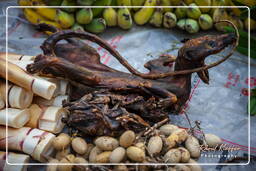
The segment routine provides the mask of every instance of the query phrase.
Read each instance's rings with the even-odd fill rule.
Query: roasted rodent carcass
[[[144,65],[149,71],[149,73],[140,73],[135,69],[113,48],[105,41],[95,35],[85,32],[67,30],[65,31],[58,31],[45,40],[41,47],[44,53],[37,56],[33,64],[28,65],[27,71],[31,73],[39,73],[43,75],[66,78],[70,81],[75,89],[71,95],[74,101],[63,104],[71,113],[69,118],[63,119],[69,126],[74,127],[87,134],[96,135],[100,135],[107,134],[114,135],[122,129],[133,129],[138,131],[150,125],[167,117],[170,112],[178,113],[189,97],[191,88],[191,74],[195,71],[206,84],[209,80],[208,69],[217,65],[226,60],[232,53],[232,52],[222,59],[210,65],[206,65],[204,61],[207,56],[218,53],[230,45],[236,46],[238,38],[237,35],[233,33],[200,37],[186,41],[183,46],[179,49],[177,58],[173,56],[162,56],[157,59],[149,61]],[[84,43],[73,38],[87,39],[95,43],[104,48],[123,65],[131,72],[129,73],[121,72],[105,65],[100,62],[100,56],[95,49]],[[64,38],[69,43],[57,43]],[[175,62],[174,69],[168,64]]]

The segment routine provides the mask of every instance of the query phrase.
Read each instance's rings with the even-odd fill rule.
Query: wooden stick
[[[6,109],[0,110],[0,125],[6,125],[6,119],[7,121],[7,126],[9,126],[15,128],[20,128],[22,127],[29,121],[30,117],[30,113],[29,109],[22,109],[24,110],[12,108],[8,108]],[[8,118],[7,117],[8,114]],[[8,113],[7,112],[8,110]]]
[[[2,98],[5,102],[6,105],[7,103],[9,107],[15,108],[24,109],[30,106],[33,98],[33,92],[27,90],[23,88],[12,84],[13,83],[8,83],[8,87],[6,83],[6,82],[1,80],[0,83],[0,93],[2,96]],[[8,97],[6,99],[6,92]]]
[[[6,159],[8,159],[8,163],[15,164],[24,164],[29,162],[30,158],[30,156],[29,155],[14,153],[15,152],[10,152],[7,154],[6,152],[0,151],[0,168],[4,171],[26,171],[27,169],[27,165],[11,165],[6,163]]]
[[[6,149],[7,146],[9,151],[10,150],[14,150],[23,152],[30,155],[36,160],[42,162],[46,162],[44,155],[50,153],[52,153],[53,149],[52,142],[55,137],[55,135],[51,133],[37,129],[27,127],[23,127],[18,129],[14,128],[8,128],[8,137],[6,134],[6,127],[4,126],[0,126],[0,149]],[[8,144],[6,144],[6,137],[7,139]]]
[[[48,81],[34,77],[35,76],[30,75],[22,69],[15,65],[9,62],[7,62],[8,64],[7,72],[8,76],[8,80],[42,97],[47,99],[51,99],[56,88],[56,85]],[[6,60],[0,58],[0,76],[6,79]]]

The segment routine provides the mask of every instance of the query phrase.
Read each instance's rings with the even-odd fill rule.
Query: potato
[[[186,130],[182,129],[179,128],[179,129],[174,130],[172,134],[174,134],[178,135],[179,139],[178,138],[178,143],[182,143],[183,142],[188,138],[188,134]]]
[[[61,133],[61,134],[54,138],[53,143],[52,143],[54,148],[57,150],[62,150],[66,148],[68,145],[69,147],[69,145],[71,141],[71,139],[69,135],[64,133]]]
[[[171,134],[166,140],[166,141],[168,148],[172,148],[176,146],[179,139],[178,135],[176,134]]]
[[[73,165],[59,165],[58,164],[57,169],[59,171],[72,171]],[[66,164],[66,163],[70,164],[70,162],[65,158],[62,159],[62,161],[61,159],[59,163],[65,163]]]
[[[113,150],[109,158],[110,163],[119,163],[124,160],[126,154],[126,150],[122,147],[118,147],[114,150]]]
[[[129,171],[127,167],[128,166],[122,165],[117,165],[115,166],[114,167],[114,171]]]
[[[167,171],[175,171],[177,170],[173,167],[168,167]]]
[[[130,159],[137,162],[143,162],[145,159],[145,152],[141,149],[135,146],[131,146],[127,148],[126,153],[129,159]]]
[[[144,152],[146,148],[146,147],[144,143],[143,142],[139,142],[135,144],[135,146],[143,150]]]
[[[222,140],[217,136],[213,134],[205,134],[205,137],[206,143],[208,146],[213,148],[221,144],[222,142]]]
[[[85,153],[87,149],[87,144],[85,140],[79,137],[77,137],[73,139],[71,143],[72,148],[76,153],[81,154],[85,154]]]
[[[129,131],[125,131],[120,137],[119,141],[121,146],[126,148],[132,145],[136,137],[135,138],[135,133],[133,131],[127,130]]]
[[[188,165],[188,166],[191,170],[192,171],[202,171],[202,170],[200,166],[201,165],[197,165],[199,164],[195,161],[196,160],[190,159],[188,163],[192,163],[195,165]]]
[[[70,154],[66,156],[65,159],[67,159],[70,163],[74,163],[75,157],[73,154]]]
[[[80,164],[84,164],[89,162],[88,161],[81,157],[77,157],[74,159],[74,163]]]
[[[160,136],[154,136],[150,138],[148,144],[147,149],[149,154],[153,155],[156,154],[160,153],[162,149],[163,145],[163,144],[162,140]]]
[[[46,170],[47,171],[57,171],[57,166],[59,165],[47,165]],[[49,162],[49,164],[58,163],[59,163],[59,160],[55,159],[50,159]]]
[[[181,158],[180,162],[183,163],[187,163],[188,162],[190,158],[190,154],[188,150],[183,147],[179,147],[178,149],[180,150],[181,154]]]
[[[117,140],[114,138],[106,136],[102,136],[98,138],[95,141],[96,146],[100,149],[104,151],[111,151],[118,147],[119,144]]]
[[[89,162],[91,163],[95,163],[96,161],[96,159],[97,155],[101,153],[102,151],[96,146],[94,147],[93,148],[90,153],[89,158]]]
[[[110,151],[107,151],[103,152],[97,155],[96,158],[96,163],[108,163],[109,161],[110,156],[112,152]]]
[[[168,151],[164,156],[164,161],[167,163],[179,163],[181,159],[181,153],[179,149],[172,149]]]
[[[186,141],[185,144],[186,149],[190,152],[190,156],[194,158],[196,158],[200,157],[200,145],[198,139],[193,136],[189,136]]]
[[[94,146],[93,144],[87,144],[87,149],[85,153],[83,154],[78,154],[75,156],[80,157],[81,157],[87,160],[88,158],[89,160],[89,157],[90,153]]]
[[[69,154],[71,149],[69,148],[71,147],[67,147],[67,148],[60,151],[57,151],[56,155],[55,156],[56,159],[61,160],[62,159]]]
[[[165,135],[168,136],[172,134],[174,130],[178,129],[179,128],[175,125],[169,124],[165,124],[167,125],[164,125],[159,128],[160,132],[161,132]]]
[[[174,167],[176,170],[177,171],[191,171],[191,170],[188,166],[182,165],[177,165]]]
[[[77,157],[74,159],[74,163],[76,163],[76,165],[74,165],[74,170],[77,171],[85,171],[87,167],[88,166],[82,165],[78,165],[80,164],[84,164],[88,163],[88,161],[81,157]]]

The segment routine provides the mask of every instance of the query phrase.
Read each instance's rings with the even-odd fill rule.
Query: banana
[[[161,0],[160,2],[160,6],[171,6],[172,5],[170,0]],[[163,12],[172,12],[173,10],[173,8],[167,7],[165,8],[163,8]]]
[[[30,0],[18,0],[18,4],[21,6],[31,6],[31,4]]]
[[[212,6],[224,6],[228,5],[228,4],[227,0],[212,0]]]
[[[176,26],[177,19],[175,14],[171,12],[166,12],[163,17],[163,26],[166,28],[171,28]]]
[[[240,18],[236,16],[233,14],[231,14],[228,18],[228,20],[232,22],[238,29],[243,29],[244,27],[243,23]]]
[[[178,19],[177,26],[177,27],[181,29],[181,30],[185,30],[186,20],[187,19],[180,19],[179,21]]]
[[[188,5],[194,2],[194,0],[184,0],[185,4]]]
[[[77,4],[83,6],[90,6],[96,1],[94,0],[77,0]]]
[[[35,8],[35,11],[42,16],[50,20],[54,21],[56,17],[56,9],[52,8]]]
[[[24,11],[24,15],[27,20],[31,23],[34,24],[38,24],[40,21],[45,20],[46,20],[46,19],[37,13],[32,9],[28,8],[25,8]]]
[[[96,18],[94,19],[93,19],[91,23],[86,25],[85,26],[85,30],[89,31],[90,32],[98,34],[99,33],[103,32],[106,28],[106,23],[104,19],[102,18]]]
[[[77,31],[85,31],[83,27],[77,23],[75,23],[71,28],[72,30]]]
[[[247,31],[255,30],[256,28],[256,21],[250,18],[248,18],[244,21],[244,25],[246,29],[246,31]],[[249,23],[250,21],[250,30],[249,29],[249,25],[248,27]]]
[[[132,18],[130,12],[127,8],[119,8],[117,14],[117,20],[118,26],[122,28],[123,29],[130,29],[132,27],[133,21],[132,23]]]
[[[131,0],[117,0],[117,5],[120,6],[131,6],[132,4]]]
[[[215,9],[213,13],[212,18],[214,22],[221,20],[228,20],[229,17],[227,12],[226,12],[224,8],[217,8],[219,9]],[[223,22],[222,23],[218,23],[214,25],[217,30],[220,31],[225,31],[224,28],[226,26],[228,26],[228,24]]]
[[[83,8],[85,9],[80,9],[80,10],[76,12],[76,19],[77,23],[82,24],[88,24],[92,21],[93,17],[93,14],[91,9],[89,8]]]
[[[61,27],[65,29],[71,27],[75,22],[75,20],[73,14],[70,14],[64,11],[61,11],[59,8],[56,13],[57,14],[56,17],[55,21],[61,25]]]
[[[61,6],[76,6],[76,1],[74,0],[63,0],[61,4]],[[76,11],[76,8],[61,8],[65,11],[71,13]]]
[[[176,8],[175,10],[175,14],[178,19],[185,18],[187,14],[187,8]],[[186,6],[186,4],[182,2],[183,3],[178,4],[181,6]]]
[[[188,9],[187,10],[187,16],[190,18],[194,19],[198,19],[200,17],[201,13],[200,9],[198,7],[195,3],[191,3],[193,4],[190,4]]]
[[[141,25],[142,25],[148,22],[153,13],[155,9],[153,8],[142,8],[134,14],[134,19],[136,23],[136,24]],[[146,0],[144,4],[144,6],[156,6],[156,4],[157,0]]]
[[[232,12],[237,16],[240,16],[241,14],[241,10],[238,8],[231,8]],[[235,6],[235,5],[232,0],[230,0],[228,5],[231,6]]]
[[[199,6],[211,6],[211,0],[195,0],[196,5]],[[202,13],[206,13],[210,11],[212,9],[210,8],[200,8],[200,10]]]
[[[203,30],[207,30],[212,28],[213,25],[213,21],[211,17],[207,14],[203,14],[199,17],[198,22],[199,24],[201,29]]]
[[[117,12],[112,8],[106,8],[103,13],[103,18],[105,19],[107,26],[111,27],[113,26],[117,26]]]
[[[109,0],[97,0],[91,5],[94,6],[107,6],[111,5],[111,2],[113,1]],[[98,16],[103,12],[104,8],[92,8],[93,16],[96,17]]]
[[[171,5],[176,6],[178,6],[180,4],[181,0],[169,0],[171,1]]]
[[[247,6],[251,7],[256,5],[256,1],[254,0],[235,0],[238,2]]]
[[[41,20],[39,21],[40,25],[42,23],[50,25],[55,27],[59,29],[62,29],[60,25],[57,23],[53,21]],[[49,31],[45,31],[46,34],[49,35],[53,34],[53,33]]]
[[[131,0],[132,7],[133,6],[143,6],[143,5],[145,2],[145,0]],[[137,11],[141,8],[133,8],[134,11]]]
[[[199,30],[199,26],[197,21],[193,19],[186,19],[185,28],[186,31],[190,33],[197,33]]]
[[[52,6],[60,6],[62,2],[62,0],[44,0],[47,5]]]
[[[150,24],[156,27],[161,27],[163,19],[163,9],[159,8],[157,8],[153,14],[149,22]]]

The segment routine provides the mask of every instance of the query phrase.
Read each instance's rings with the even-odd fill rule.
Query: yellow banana
[[[199,6],[209,6],[210,7],[211,5],[211,0],[195,0],[196,5]],[[211,8],[200,8],[200,10],[202,13],[206,13],[210,11],[211,9]]]
[[[250,7],[256,5],[256,1],[254,0],[235,0],[238,2],[242,4],[246,5]]]
[[[132,5],[131,0],[117,0],[117,5],[120,6],[131,6]]]
[[[240,16],[241,12],[242,11],[238,8],[231,8],[232,12],[237,16]],[[235,6],[235,5],[232,1],[232,0],[229,1],[229,6]]]
[[[106,8],[103,13],[103,18],[105,19],[107,26],[116,26],[117,24],[117,12],[112,8]]]
[[[117,14],[117,22],[120,28],[125,29],[130,29],[132,26],[132,18],[130,12],[127,8],[119,8]]]
[[[46,20],[46,19],[34,11],[33,9],[25,8],[24,11],[25,18],[31,23],[33,24],[37,24],[41,22],[39,21],[45,20]]]
[[[159,8],[157,8],[153,14],[149,22],[150,24],[156,27],[161,27],[163,20],[163,9]]]
[[[133,6],[142,6],[144,4],[145,0],[131,0],[132,7]],[[141,8],[133,8],[134,11],[137,11]]]
[[[35,8],[35,11],[42,16],[50,20],[54,21],[56,17],[56,9],[52,8]]]
[[[21,6],[31,6],[31,1],[29,0],[18,0],[18,4]]]
[[[160,5],[161,6],[171,6],[172,5],[170,0],[161,0]],[[171,8],[165,7],[167,8],[163,8],[163,12],[172,12],[173,10],[173,8]]]
[[[136,24],[141,25],[142,25],[148,22],[154,12],[155,8],[141,8],[140,10],[136,12],[134,16],[134,21],[135,19]],[[156,6],[156,4],[157,0],[146,0],[146,3],[145,1],[144,6]]]
[[[61,25],[61,27],[66,29],[67,28],[71,27],[75,22],[74,15],[60,10],[57,10],[57,13],[55,21]]]

